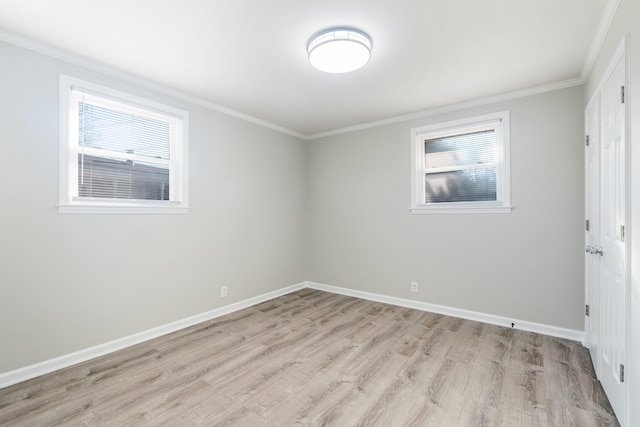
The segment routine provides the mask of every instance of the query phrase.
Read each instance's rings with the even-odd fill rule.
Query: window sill
[[[434,207],[431,206],[427,207],[415,207],[410,209],[411,214],[457,214],[498,213],[504,214],[505,213],[511,213],[513,206],[472,206],[459,206],[455,207],[451,206],[441,207]]]
[[[185,214],[189,213],[189,206],[168,205],[160,206],[134,205],[98,204],[58,204],[58,214]]]

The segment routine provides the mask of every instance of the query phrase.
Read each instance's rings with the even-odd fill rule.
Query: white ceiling
[[[118,69],[128,73],[307,136],[346,127],[546,85],[584,78],[608,22],[603,18],[617,2],[611,0],[205,0],[0,0],[0,29]],[[358,27],[373,37],[372,59],[362,70],[340,75],[321,73],[307,64],[306,43],[318,30],[337,25]]]

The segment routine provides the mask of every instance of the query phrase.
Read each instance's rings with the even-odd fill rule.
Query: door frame
[[[625,338],[624,361],[626,370],[625,375],[626,390],[625,399],[622,405],[623,413],[616,414],[622,426],[626,425],[630,411],[629,391],[630,387],[629,381],[631,377],[628,373],[630,364],[631,316],[631,235],[632,231],[631,226],[631,182],[630,178],[631,168],[630,126],[631,128],[630,108],[625,107],[625,136],[624,140],[625,160],[625,170],[624,174],[625,186],[625,230],[624,249],[625,275],[624,282],[626,298],[624,303],[626,312],[625,321],[626,331]],[[625,93],[625,104],[630,98],[630,52],[628,48],[629,36],[625,34],[609,61],[607,68],[585,110],[585,120],[587,110],[595,105],[594,101],[596,98],[600,100],[602,88],[613,72],[619,60],[625,60],[625,77],[624,81]],[[585,334],[584,345],[588,347],[593,341],[600,338],[600,331],[597,338],[589,335],[589,322],[595,320],[587,318],[585,314]],[[588,268],[585,256],[585,300],[587,304],[592,303],[589,299],[589,281],[587,277]],[[600,151],[602,146],[602,102],[597,101],[600,108],[599,119],[600,127],[599,131]],[[597,329],[601,330],[600,308],[596,307],[596,313]],[[597,377],[600,373],[598,361],[593,361]],[[600,152],[600,176],[602,167],[602,156]],[[585,197],[585,212],[587,212],[587,201]],[[602,350],[598,341],[598,351]],[[588,185],[585,181],[585,192]],[[596,302],[600,304],[601,298]],[[587,177],[585,169],[585,180]]]
[[[585,234],[585,249],[591,246],[600,246],[600,229],[601,155],[600,151],[601,115],[601,108],[600,91],[598,90],[592,97],[585,110]],[[596,274],[597,277],[593,277],[592,263],[594,262],[593,255],[585,250],[585,333],[584,344],[590,351],[596,375],[600,375],[599,351],[600,337],[598,330],[600,322],[599,318],[600,290],[600,271],[598,267]],[[595,150],[597,157],[594,171],[590,161],[593,155]],[[597,177],[592,177],[592,173],[596,173]],[[591,204],[596,203],[595,209]],[[587,306],[590,311],[587,315]],[[591,185],[594,181],[596,185]]]

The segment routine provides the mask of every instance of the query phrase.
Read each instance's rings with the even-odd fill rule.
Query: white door
[[[590,351],[597,377],[600,373],[599,359],[600,349],[599,327],[600,281],[600,244],[600,158],[600,95],[598,91],[587,107],[585,114],[586,147],[585,152],[585,241],[586,249],[585,253],[586,309],[585,325],[586,335],[586,344]]]
[[[626,79],[626,66],[623,54],[615,65],[612,72],[606,80],[601,92],[601,124],[602,128],[601,149],[601,191],[600,234],[602,247],[600,283],[599,320],[600,324],[599,339],[600,355],[599,359],[600,381],[622,425],[626,425],[628,387],[624,381],[623,374],[627,351],[627,324],[628,314],[625,254],[626,181],[625,118],[624,88]]]

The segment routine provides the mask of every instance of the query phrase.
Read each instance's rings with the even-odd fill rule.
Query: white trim
[[[59,195],[58,212],[64,214],[184,214],[189,212],[189,191],[188,187],[189,167],[189,115],[187,111],[67,75],[61,74],[59,78],[59,101],[60,105],[59,152],[60,157],[59,178]],[[170,172],[170,201],[144,201],[97,199],[78,197],[77,171],[77,156],[80,148],[77,144],[78,135],[73,132],[78,129],[78,114],[77,107],[81,94],[86,94],[87,101],[103,106],[107,105],[117,110],[154,118],[168,123],[171,127],[170,160],[156,162],[168,165]],[[145,162],[154,162],[148,158],[122,153],[109,153],[120,159],[141,160]],[[81,151],[101,156],[107,151],[93,151],[90,147]]]
[[[612,24],[620,2],[620,0],[608,0],[591,45],[581,71],[581,81],[585,82],[590,74],[599,54],[608,32]]]
[[[410,133],[411,155],[411,200],[410,213],[415,214],[470,213],[510,213],[512,208],[511,204],[510,167],[510,112],[508,110],[446,122],[411,128]],[[483,166],[493,166],[496,170],[496,200],[488,202],[465,202],[425,203],[426,190],[425,185],[425,174],[454,170],[460,170],[467,167],[474,168],[480,165],[458,166],[431,168],[427,169],[425,162],[425,140],[429,139],[464,134],[479,130],[493,130],[495,134],[495,150],[496,158],[494,162],[481,165]]]
[[[520,90],[446,106],[438,107],[408,114],[365,123],[312,134],[305,135],[304,139],[311,140],[373,128],[441,114],[456,111],[492,104],[559,90],[581,85],[586,82],[612,24],[617,10],[619,6],[620,0],[608,0],[583,66],[579,77],[545,85],[533,87],[528,89]]]
[[[631,205],[632,189],[630,184],[631,158],[629,154],[631,150],[630,143],[631,122],[630,118],[631,110],[628,106],[624,109],[625,119],[625,125],[623,142],[625,155],[624,175],[625,199],[625,218],[624,222],[627,228],[624,246],[624,285],[626,298],[625,305],[626,316],[625,323],[626,333],[624,337],[624,353],[621,363],[630,370],[631,358],[631,293],[631,242],[631,225],[628,220],[631,216]],[[601,104],[602,90],[621,60],[625,60],[625,77],[624,81],[625,93],[625,104],[631,99],[630,92],[630,65],[629,34],[624,34],[610,58],[607,66],[585,108],[585,135],[589,132],[587,114],[597,101],[599,128],[603,127],[604,118]],[[622,407],[617,416],[622,425],[626,425],[630,412],[631,399],[630,380],[624,380],[624,392]],[[585,281],[584,285],[585,299],[597,317],[600,310],[598,306],[604,302],[600,299],[595,307],[590,298],[589,282],[586,275],[588,268],[585,262]],[[591,346],[591,342],[594,338],[589,335],[590,327],[590,319],[585,316],[585,346]],[[602,376],[601,355],[597,354],[593,363],[598,380]],[[609,2],[607,12],[612,15],[608,18],[612,20],[620,0],[613,0]],[[598,354],[602,352],[601,342],[596,342]],[[600,54],[601,41],[595,56]],[[598,341],[601,335],[596,330]],[[596,317],[598,323],[602,323],[600,318]],[[589,207],[585,203],[585,213]],[[600,129],[600,138],[602,138],[602,129]],[[585,174],[585,181],[590,178]],[[587,74],[591,72],[590,67]],[[592,311],[591,316],[595,315]]]
[[[302,282],[297,284],[251,298],[170,323],[118,339],[72,353],[0,374],[0,389],[24,381],[61,369],[99,357],[180,330],[267,301],[289,293],[305,288],[306,283]]]
[[[310,134],[304,134],[189,94],[154,83],[112,67],[75,55],[45,44],[0,29],[0,40],[13,45],[60,60],[114,77],[140,86],[232,117],[305,140],[311,140],[383,126],[436,115],[444,113],[462,110],[554,91],[581,85],[585,83],[594,61],[591,56],[595,54],[590,52],[589,57],[584,66],[580,77],[544,85],[460,103],[433,108],[413,113],[388,118],[376,121]],[[597,53],[612,22],[614,14],[620,0],[610,0],[606,12],[607,19],[603,18],[591,49]]]
[[[223,106],[212,102],[141,78],[110,66],[75,55],[54,47],[0,29],[0,40],[13,45],[20,47],[91,70],[161,93],[235,118],[302,139],[306,139],[305,135],[287,128]]]
[[[144,215],[163,214],[188,214],[190,210],[189,205],[177,206],[168,204],[165,206],[134,206],[111,204],[88,204],[74,203],[73,205],[69,204],[57,204],[58,214],[88,214],[131,215],[135,215],[140,214]]]
[[[491,206],[485,205],[485,207],[478,206],[468,207],[459,207],[455,208],[451,207],[427,207],[411,208],[410,211],[413,214],[419,214],[417,215],[426,214],[464,214],[493,213],[506,214],[511,213],[513,206],[509,205],[501,206]]]
[[[168,334],[172,333],[227,314],[306,288],[312,289],[425,311],[471,320],[507,327],[514,323],[514,328],[521,330],[577,341],[584,343],[584,332],[549,325],[440,305],[394,297],[307,281],[306,281],[251,298],[128,336],[55,358],[20,368],[0,374],[0,389],[77,364]]]
[[[600,227],[599,221],[594,221],[589,214],[591,199],[595,196],[589,183],[590,175],[593,171],[589,169],[589,162],[590,150],[594,148],[595,141],[598,141],[597,145],[598,151],[600,148],[600,117],[601,111],[600,86],[590,99],[584,112],[584,134],[590,138],[589,145],[584,145],[584,166],[585,172],[584,176],[585,184],[585,203],[584,210],[585,220],[590,221],[590,229],[594,231],[593,227]],[[585,252],[585,262],[584,264],[585,276],[584,284],[585,306],[588,305],[592,311],[590,316],[584,315],[585,331],[584,345],[591,351],[591,347],[595,345],[599,346],[599,342],[595,342],[596,339],[590,335],[590,322],[599,320],[594,320],[595,312],[598,308],[597,301],[592,300],[591,296],[592,290],[589,288],[593,285],[589,279],[589,273],[590,271],[588,259],[591,255]],[[590,128],[594,116],[597,121],[598,135],[594,135],[590,132]],[[591,243],[588,235],[592,232],[585,229],[584,234],[584,240],[585,246]],[[600,371],[599,360],[593,360],[594,369],[598,378]],[[598,188],[597,197],[600,198],[600,178],[598,175]],[[598,166],[597,172],[600,176],[600,169]],[[591,113],[595,115],[590,118]],[[597,243],[599,246],[599,235]]]
[[[558,82],[503,94],[435,108],[425,110],[404,115],[392,117],[380,120],[318,133],[306,135],[304,139],[311,140],[369,129],[431,116],[478,107],[482,106],[526,97],[578,86],[584,84],[585,80],[581,78],[575,78]]]
[[[517,319],[510,318],[452,307],[418,301],[394,297],[373,293],[344,288],[323,284],[311,282],[306,282],[306,288],[319,290],[378,302],[451,316],[470,320],[492,324],[509,328],[514,322],[514,329],[537,333],[571,340],[583,343],[584,339],[584,332]]]
[[[614,71],[615,67],[620,60],[624,58],[628,61],[628,51],[627,47],[629,35],[625,33],[622,38],[611,57],[610,61],[598,84],[593,96],[595,96],[595,93],[599,92]],[[627,67],[626,73],[628,76],[629,72]],[[624,83],[628,86],[628,82]]]

